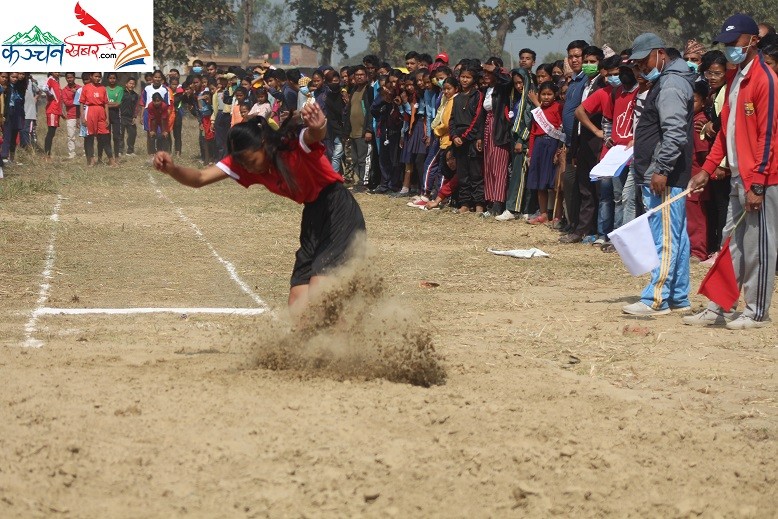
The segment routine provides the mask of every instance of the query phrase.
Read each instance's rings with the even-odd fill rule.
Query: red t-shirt
[[[94,106],[107,106],[108,101],[107,92],[104,86],[100,85],[94,85],[93,83],[89,83],[83,86],[79,101],[81,105]]]
[[[628,145],[633,139],[634,134],[633,117],[635,100],[639,89],[635,87],[632,92],[626,92],[623,87],[618,87],[614,93],[610,85],[595,92],[583,101],[582,105],[588,114],[595,114],[600,113],[606,118],[612,121],[611,136],[614,145]],[[604,149],[603,155],[608,150]]]
[[[46,115],[58,115],[62,114],[62,107],[61,103],[62,97],[61,88],[57,79],[50,75],[47,81],[47,96]]]
[[[229,155],[220,161],[216,166],[246,188],[253,184],[259,184],[264,186],[273,193],[291,199],[298,203],[310,203],[315,201],[324,188],[335,182],[343,182],[343,177],[334,171],[325,154],[325,147],[320,143],[315,143],[308,147],[303,140],[305,129],[300,134],[299,139],[291,143],[288,150],[281,152],[281,157],[297,184],[297,189],[292,193],[280,174],[272,165],[267,173],[251,173],[239,164]]]
[[[555,101],[546,108],[543,108],[542,111],[549,123],[555,128],[560,128],[562,125],[562,106],[560,102]],[[529,149],[531,154],[534,145],[534,141],[536,136],[546,135],[546,133],[533,118],[530,134]]]

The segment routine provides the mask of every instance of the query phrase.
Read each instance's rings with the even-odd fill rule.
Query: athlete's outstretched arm
[[[192,187],[198,188],[228,178],[224,172],[214,165],[201,170],[179,166],[175,164],[171,155],[166,152],[157,152],[153,160],[154,167],[158,170],[167,174],[182,184]]]

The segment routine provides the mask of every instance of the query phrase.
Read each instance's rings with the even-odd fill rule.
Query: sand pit
[[[131,159],[117,169],[87,169],[79,162],[38,163],[25,157],[23,168],[8,167],[0,186],[0,517],[152,518],[201,517],[703,517],[773,518],[778,507],[778,383],[778,335],[775,326],[746,333],[684,327],[677,315],[643,320],[621,316],[620,306],[635,301],[646,279],[629,277],[617,258],[584,245],[561,246],[552,229],[407,208],[401,200],[359,194],[374,254],[314,303],[307,318],[293,329],[282,317],[299,231],[300,207],[263,192],[222,182],[202,190],[186,189],[159,175],[152,184],[147,160]],[[538,247],[552,256],[541,261],[496,257],[485,250]],[[70,308],[73,314],[39,314],[32,333],[42,348],[22,347],[42,292],[46,309]],[[246,309],[245,315],[197,313],[197,309]],[[132,313],[133,308],[192,309],[184,312]],[[696,288],[707,270],[692,264],[692,285]],[[257,315],[257,298],[278,313]],[[49,242],[53,244],[52,266],[44,279]],[[50,220],[58,196],[62,197],[57,222]],[[198,134],[194,124],[184,129],[185,140]],[[89,313],[116,308],[126,313]],[[706,301],[694,294],[695,309]]]
[[[339,380],[347,378],[366,380],[377,378],[426,387],[443,384],[447,376],[440,355],[436,352],[429,328],[430,324],[401,305],[400,301],[388,297],[384,279],[369,271],[367,261],[361,260],[337,272],[322,292],[314,297],[308,309],[291,325],[284,321],[273,323],[273,332],[265,334],[251,347],[256,356],[253,362],[255,366],[274,370],[290,370],[304,374],[312,374],[332,377]]]

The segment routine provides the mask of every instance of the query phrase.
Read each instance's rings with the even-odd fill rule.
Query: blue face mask
[[[618,87],[622,84],[621,80],[619,76],[610,76],[610,75],[606,77],[607,82],[613,87]]]
[[[309,93],[310,92],[309,87],[305,86],[304,86],[300,88],[300,93],[307,96]]]
[[[202,67],[198,66],[196,66],[192,68],[193,73],[198,74],[202,73]]]
[[[698,64],[695,63],[690,61],[688,61],[686,62],[688,66],[695,74],[699,73]]]
[[[645,80],[653,83],[654,82],[659,78],[661,74],[659,70],[655,67],[647,74],[642,73],[641,75]]]
[[[733,64],[739,64],[743,62],[746,58],[747,53],[747,49],[751,47],[750,43],[747,47],[732,47],[728,46],[723,50],[727,60],[728,61]]]
[[[648,74],[642,73],[641,74],[641,75],[645,80],[653,83],[654,82],[660,77],[661,73],[655,66]],[[657,62],[658,60],[658,50],[657,52]]]

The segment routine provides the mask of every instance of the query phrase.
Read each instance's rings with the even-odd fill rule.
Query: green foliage
[[[332,58],[332,53],[334,49],[345,56],[347,47],[345,36],[354,34],[353,27],[355,7],[354,0],[292,0],[286,5],[295,16],[294,33],[308,39],[312,47],[321,52],[321,63],[330,65]]]
[[[251,25],[252,29],[250,43],[250,55],[255,56],[276,51],[282,41],[289,38],[290,13],[280,4],[275,4],[268,0],[253,0]],[[233,13],[235,22],[228,25],[216,22],[206,24],[203,36],[206,48],[210,48],[226,54],[234,54],[239,55],[241,51],[243,24],[245,18],[244,9],[241,2]]]
[[[568,57],[565,52],[560,51],[558,52],[552,52],[548,53],[543,57],[542,61],[538,61],[537,64],[546,63],[552,63],[559,60],[564,60]]]
[[[455,64],[464,58],[477,58],[483,60],[488,57],[489,50],[480,34],[474,31],[464,28],[460,28],[448,34],[444,38],[444,42],[443,49],[448,53],[451,64]]]
[[[517,29],[517,22],[521,20],[525,23],[528,34],[547,34],[570,18],[572,14],[572,4],[567,0],[499,0],[495,3],[491,1],[453,0],[447,3],[449,9],[460,19],[469,14],[475,15],[479,21],[479,26],[485,43],[491,54],[499,55],[503,49],[507,35]]]
[[[730,15],[737,12],[750,13],[758,23],[764,21],[772,22],[776,21],[774,0],[735,0],[724,5],[720,2],[711,0],[655,0],[650,2],[646,0],[629,1],[625,0],[609,1],[603,12],[603,41],[609,44],[616,51],[629,47],[636,36],[644,32],[655,32],[665,39],[668,44],[682,50],[687,40],[693,38],[709,46],[714,36],[719,31],[724,20]],[[584,10],[590,7],[585,3],[581,3]]]
[[[404,63],[405,49],[402,42],[410,35],[417,38],[427,47],[436,49],[446,31],[436,13],[445,11],[449,2],[438,0],[355,0],[355,8],[363,15],[362,28],[370,37],[369,50],[390,62]]]
[[[207,23],[213,23],[225,27],[236,23],[231,4],[226,0],[188,0],[184,2],[177,0],[154,0],[155,16],[154,49],[156,61],[160,63],[170,60],[186,61],[190,55],[203,49],[206,44],[204,34]]]

